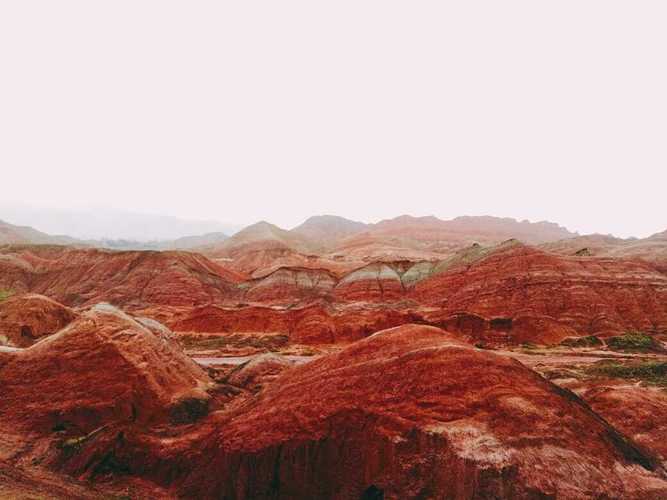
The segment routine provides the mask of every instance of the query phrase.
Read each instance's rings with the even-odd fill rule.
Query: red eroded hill
[[[444,316],[464,312],[491,318],[495,317],[511,319],[521,315],[549,317],[575,330],[580,334],[600,334],[620,332],[631,329],[655,333],[667,333],[667,277],[650,264],[637,260],[559,256],[521,245],[508,245],[468,265],[460,265],[417,282],[407,295],[421,304],[436,306],[440,309],[435,316]]]
[[[657,498],[667,494],[667,484],[653,457],[647,455],[597,415],[572,393],[562,390],[514,360],[471,348],[437,328],[408,325],[379,333],[311,363],[287,370],[253,400],[211,417],[209,435],[197,437],[200,451],[186,462],[176,454],[163,453],[161,471],[188,470],[177,482],[178,492],[186,497],[209,498],[574,498],[596,497]]]
[[[244,277],[219,265],[198,254],[173,251],[162,252],[152,251],[113,251],[97,249],[74,249],[66,247],[20,247],[5,249],[4,266],[13,268],[11,281],[5,285],[7,279],[0,276],[0,285],[27,290],[45,295],[71,306],[87,305],[102,301],[110,302],[130,309],[144,307],[148,305],[189,306],[225,300],[235,293],[237,283]]]
[[[35,294],[27,294],[14,296],[0,303],[0,338],[5,337],[11,345],[19,347],[28,347],[41,338],[57,332],[73,321],[78,315],[73,310],[46,297]]]
[[[57,428],[81,436],[105,424],[148,423],[178,415],[183,405],[188,406],[192,400],[200,400],[205,407],[210,381],[204,371],[182,352],[178,346],[155,333],[119,310],[107,305],[98,305],[58,332],[27,349],[10,354],[0,368],[0,383],[3,393],[0,403],[0,414],[3,428],[50,434]]]

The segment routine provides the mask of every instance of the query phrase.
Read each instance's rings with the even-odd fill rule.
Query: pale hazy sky
[[[71,208],[96,204],[136,211],[245,223],[265,219],[289,228],[311,214],[334,213],[366,222],[403,214],[442,216],[486,214],[559,222],[572,230],[644,236],[667,228],[667,7],[664,1],[372,1],[94,1],[1,1],[0,7],[0,200]]]

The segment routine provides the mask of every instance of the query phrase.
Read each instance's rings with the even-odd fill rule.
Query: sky
[[[244,224],[267,220],[289,229],[311,215],[329,213],[369,222],[404,214],[450,217],[483,214],[557,222],[574,231],[644,237],[667,228],[667,4],[663,1],[390,1],[141,1],[28,1],[0,2],[0,202],[89,212],[95,207]]]

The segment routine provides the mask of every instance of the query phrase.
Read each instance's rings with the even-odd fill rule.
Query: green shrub
[[[622,364],[617,362],[606,362],[592,366],[588,371],[594,375],[617,378],[641,380],[650,383],[667,387],[667,362],[661,361],[646,361],[646,362]]]
[[[583,337],[569,337],[565,339],[561,342],[561,345],[572,347],[581,347],[579,348],[589,347],[602,346],[602,341],[598,337],[594,336],[585,336]]]
[[[0,289],[0,302],[2,302],[12,296],[15,293],[11,290],[5,289]]]
[[[621,336],[611,337],[607,339],[607,345],[611,350],[626,351],[649,351],[658,349],[659,346],[652,337],[642,332],[628,332]]]

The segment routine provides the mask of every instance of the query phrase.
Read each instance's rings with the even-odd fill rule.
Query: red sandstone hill
[[[620,332],[631,329],[655,333],[667,333],[667,278],[653,266],[639,260],[579,257],[564,257],[546,253],[532,247],[514,245],[502,248],[469,266],[459,266],[417,282],[408,295],[421,304],[438,306],[437,315],[447,315],[462,312],[477,314],[485,317],[512,318],[522,315],[530,315],[551,318],[581,334],[603,334]]]
[[[236,285],[243,277],[197,254],[185,252],[125,251],[121,252],[96,249],[74,249],[66,247],[9,247],[4,250],[4,259],[0,259],[0,265],[8,269],[7,275],[0,275],[0,288],[8,288],[20,291],[26,290],[46,295],[70,306],[89,305],[103,300],[132,309],[153,305],[190,306],[223,300],[236,290]]]
[[[35,294],[27,294],[14,296],[0,303],[0,342],[4,337],[10,345],[18,347],[28,347],[41,338],[57,332],[76,319],[78,315],[73,310],[46,297]]]
[[[187,467],[184,478],[177,480],[178,490],[185,497],[208,498],[557,498],[657,498],[667,495],[667,482],[654,457],[647,455],[602,419],[576,396],[555,386],[516,361],[469,347],[436,328],[409,325],[379,333],[314,362],[287,370],[253,400],[212,417],[210,435],[198,438],[203,446],[186,460],[165,451],[158,467],[167,478]]]
[[[24,350],[8,356],[0,367],[0,385],[3,391],[0,401],[0,426],[12,430],[22,430],[50,434],[59,429],[80,437],[104,425],[135,423],[145,423],[180,415],[184,405],[196,406],[190,402],[199,399],[203,408],[208,398],[206,391],[211,383],[207,375],[172,342],[160,336],[119,310],[107,305],[98,305],[57,333]]]

